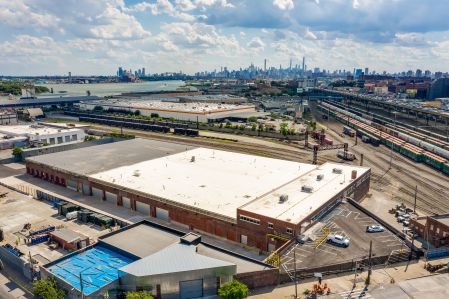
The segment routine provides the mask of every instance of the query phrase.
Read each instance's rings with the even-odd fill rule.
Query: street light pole
[[[83,283],[82,279],[82,275],[81,271],[79,275],[80,281],[80,285],[81,295],[81,299],[84,299]]]
[[[389,169],[393,168],[392,167],[393,151],[393,146],[394,146],[392,142],[391,144],[390,158],[390,162]],[[392,113],[394,114],[394,123],[395,133],[397,128],[396,123],[396,114],[397,116],[396,112]]]

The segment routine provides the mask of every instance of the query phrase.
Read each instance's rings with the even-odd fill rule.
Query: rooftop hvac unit
[[[317,175],[317,176],[316,180],[319,181],[320,181],[324,178],[324,174],[321,174]]]
[[[195,162],[195,156],[192,156],[190,162]]]
[[[342,169],[340,168],[334,168],[333,171],[333,173],[340,174],[342,173]]]
[[[286,194],[282,194],[279,198],[279,203],[283,203],[287,201],[288,199],[288,195]]]
[[[313,187],[305,185],[303,185],[301,189],[301,191],[309,193],[312,193],[313,191]]]

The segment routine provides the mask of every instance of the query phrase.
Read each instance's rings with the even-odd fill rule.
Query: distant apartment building
[[[432,100],[436,98],[442,98],[449,97],[449,78],[439,78],[441,79],[434,80],[431,84],[427,98],[428,100]]]

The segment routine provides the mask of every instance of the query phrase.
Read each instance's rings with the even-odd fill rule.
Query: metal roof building
[[[88,101],[97,100],[100,98],[96,96],[80,96],[78,97],[55,97],[47,98],[25,99],[12,100],[4,99],[0,99],[0,108],[12,107],[16,108],[23,107],[40,107],[48,105],[54,105],[66,103],[77,103],[81,101]]]
[[[278,284],[279,269],[264,263],[216,246],[201,239],[201,235],[194,233],[185,234],[181,231],[148,221],[143,221],[107,234],[99,238],[98,243],[44,265],[41,269],[41,277],[53,277],[67,290],[66,299],[78,298],[82,291],[85,299],[102,298],[107,295],[111,298],[130,291],[145,290],[153,294],[154,298],[196,298],[216,295],[219,286],[230,281],[235,278],[247,284],[251,288]]]

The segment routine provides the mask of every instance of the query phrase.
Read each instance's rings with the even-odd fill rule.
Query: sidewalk
[[[424,278],[441,280],[441,276],[448,276],[447,283],[449,283],[449,274],[441,274],[443,275],[432,274],[424,269],[425,260],[411,262],[411,264],[403,263],[398,264],[386,269],[380,268],[374,269],[371,276],[371,283],[367,291],[371,297],[365,296],[363,298],[379,298],[392,299],[411,298],[406,292],[418,292],[411,287],[416,283],[411,283],[411,279]],[[346,294],[353,289],[354,277],[354,273],[346,273],[338,275],[324,276],[322,282],[327,284],[335,295],[325,296],[322,298],[346,298],[342,293]],[[249,298],[258,299],[285,298],[294,298],[295,288],[293,283],[280,285],[274,289],[263,288],[258,290],[252,291]],[[314,279],[308,279],[305,281],[299,281],[297,286],[298,294],[298,298],[306,298],[303,294],[305,289],[311,289],[313,285],[318,280]],[[362,290],[365,286],[365,280],[367,276],[367,270],[357,275],[355,290]],[[434,264],[445,263],[449,263],[449,258],[438,260],[431,262]],[[449,298],[449,290],[445,293],[441,290],[437,293],[447,296],[442,298]],[[428,299],[436,298],[434,293],[429,293]],[[449,284],[444,284],[440,286],[443,289]],[[439,283],[430,284],[435,288]],[[391,277],[393,277],[395,282],[391,284]],[[422,293],[417,298],[424,298]]]

